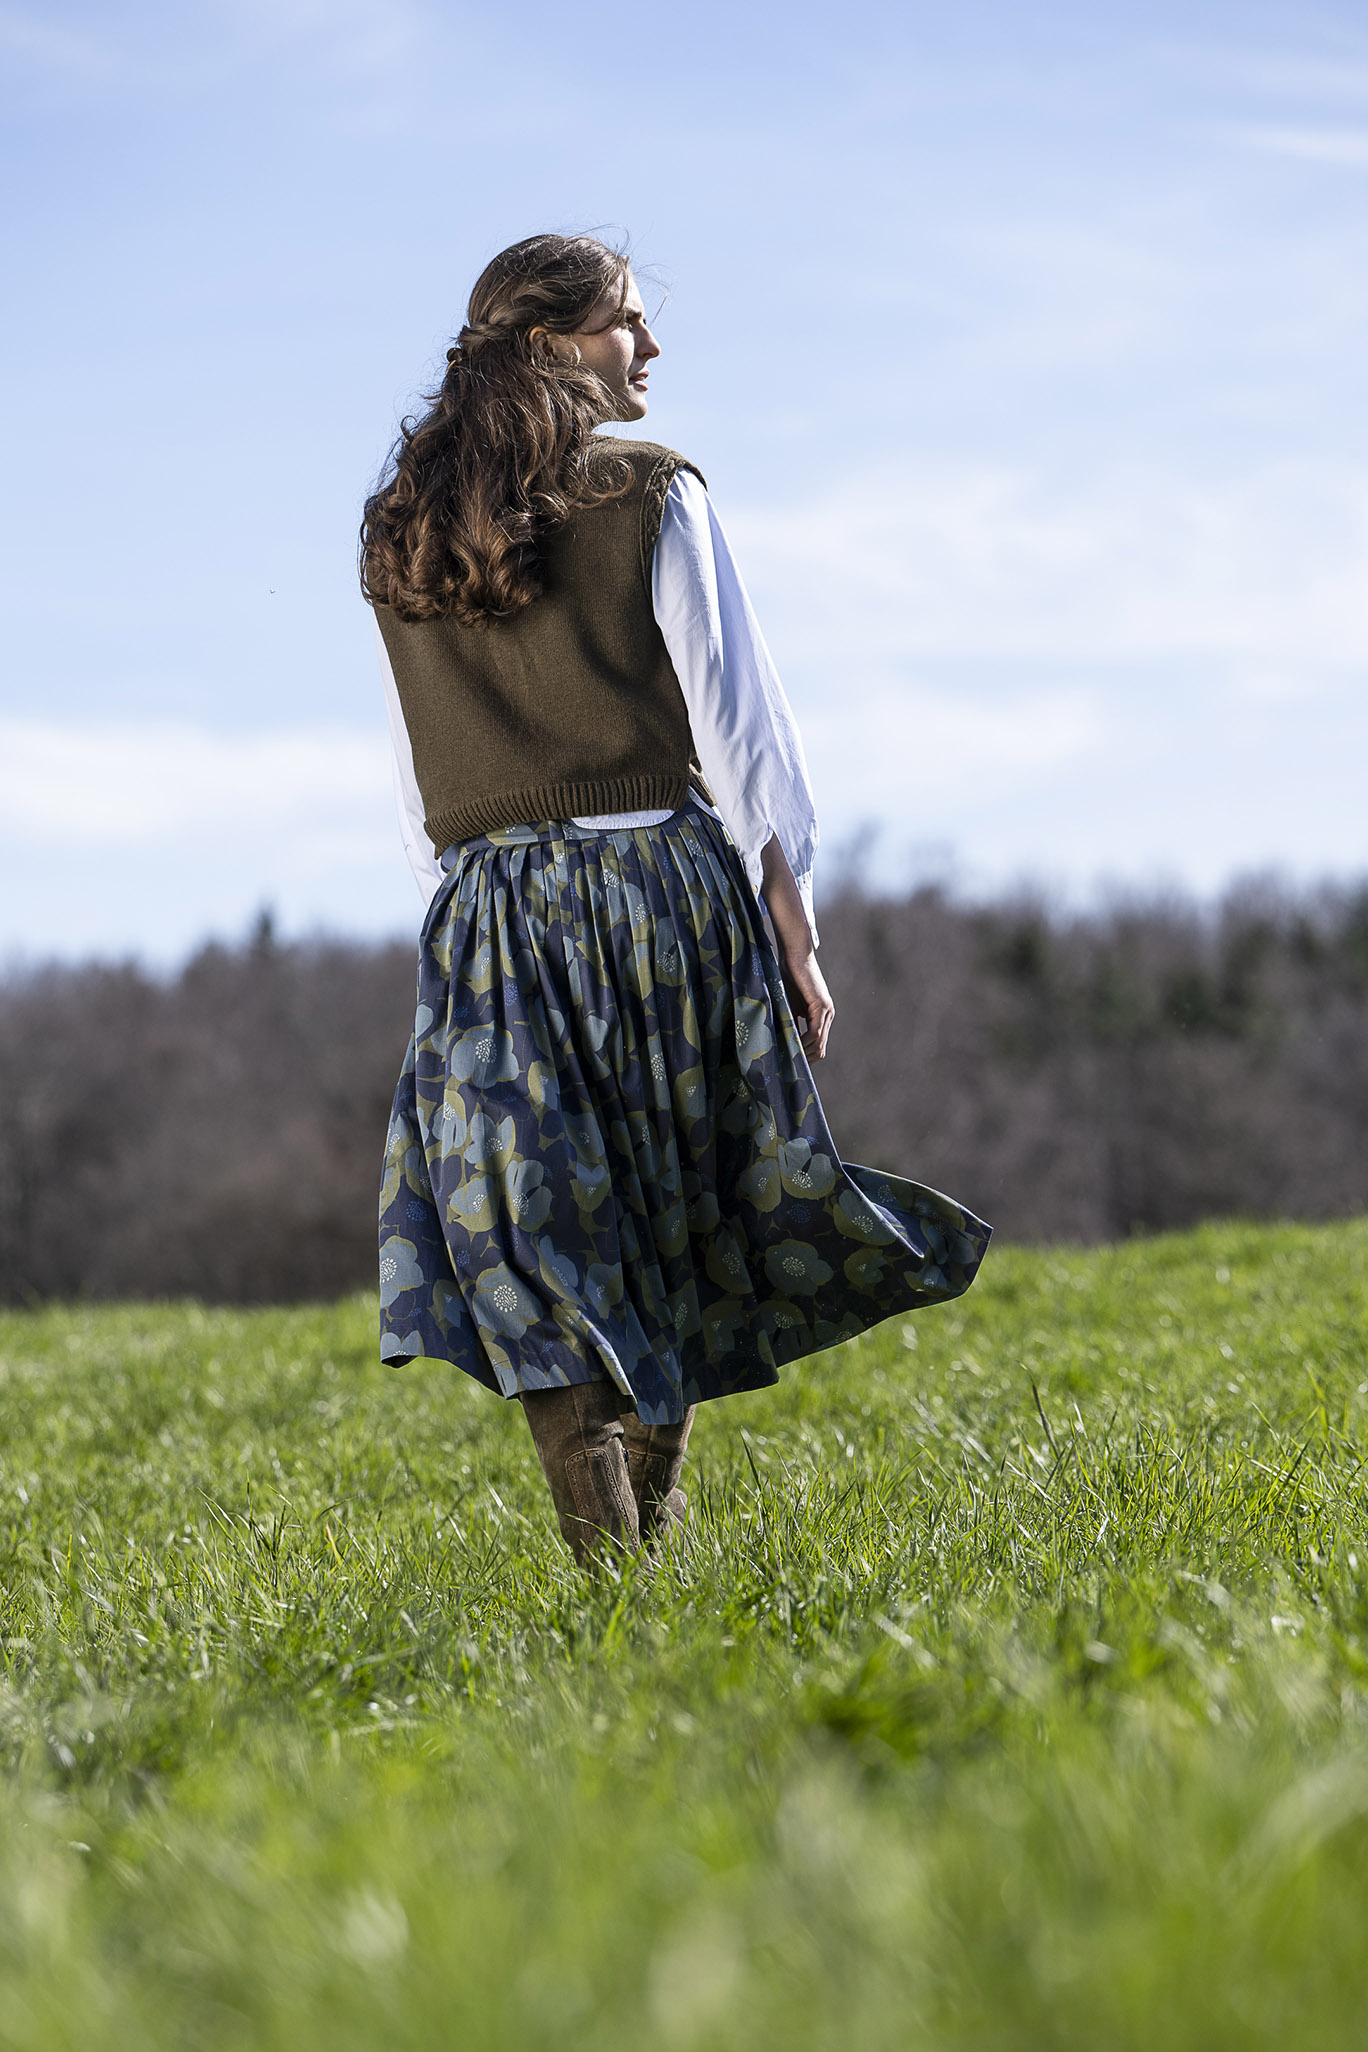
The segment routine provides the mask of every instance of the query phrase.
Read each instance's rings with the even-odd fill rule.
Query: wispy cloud
[[[318,61],[337,74],[372,74],[411,59],[427,37],[443,39],[450,29],[439,13],[415,0],[386,0],[386,6],[377,9],[369,0],[220,0],[220,12],[246,50],[256,53],[289,45],[307,48]]]
[[[1328,462],[1270,462],[1211,479],[1131,462],[1084,480],[972,461],[913,463],[894,471],[862,470],[798,506],[752,507],[729,522],[767,621],[774,620],[804,670],[837,661],[875,671],[926,657],[1117,663],[1198,655],[1287,666],[1368,664],[1368,468]]]
[[[135,0],[114,14],[87,16],[72,8],[46,9],[0,4],[0,49],[9,52],[15,74],[36,79],[63,98],[73,93],[82,101],[96,87],[156,99],[169,89],[220,92],[236,77],[261,78],[265,66],[307,66],[314,100],[322,83],[339,97],[328,107],[330,123],[347,117],[360,87],[365,101],[400,84],[426,34],[436,26],[427,11],[413,0],[392,0],[379,11],[362,0],[217,0],[193,18],[166,0]]]
[[[1368,39],[1359,28],[1346,35],[1341,29],[1319,38],[1312,23],[1304,46],[1290,44],[1280,49],[1257,49],[1204,46],[1204,74],[1226,85],[1233,84],[1242,95],[1257,96],[1286,106],[1292,101],[1342,106],[1368,103]]]
[[[1368,170],[1368,127],[1353,129],[1308,126],[1304,127],[1248,127],[1233,131],[1235,139],[1250,148],[1286,157],[1354,170]]]
[[[84,727],[12,718],[0,720],[0,816],[4,833],[31,848],[162,847],[227,830],[248,837],[266,827],[304,842],[348,831],[347,820],[369,832],[380,819],[391,833],[389,755],[383,737],[338,726],[229,736],[189,724],[123,722]]]
[[[941,833],[950,833],[967,804],[979,809],[1027,790],[1045,788],[1051,778],[1096,754],[1110,739],[1103,697],[1094,690],[1033,689],[997,702],[963,682],[949,687],[919,680],[896,687],[869,685],[843,675],[824,699],[804,709],[805,746],[815,769],[823,814],[838,833],[863,818],[899,823],[911,814]]]
[[[27,59],[40,70],[85,78],[110,72],[114,65],[107,44],[88,31],[66,25],[49,11],[8,6],[0,7],[0,45],[13,55]]]
[[[1334,461],[1225,466],[1223,475],[1132,461],[1088,477],[966,460],[859,471],[798,505],[751,507],[728,523],[801,718],[827,838],[836,845],[863,821],[883,821],[893,835],[972,851],[979,868],[999,878],[1041,861],[1075,877],[1169,863],[1207,884],[1263,851],[1299,865],[1353,866],[1359,837],[1345,810],[1350,766],[1368,735],[1368,468]]]

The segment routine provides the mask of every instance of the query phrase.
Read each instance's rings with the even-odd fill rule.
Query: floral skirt
[[[776,1382],[780,1365],[846,1339],[890,1316],[959,1296],[974,1278],[991,1230],[949,1199],[905,1179],[838,1160],[754,894],[721,822],[692,801],[660,826],[605,830],[558,822],[510,827],[456,843],[421,936],[415,1028],[396,1093],[384,1167],[380,1221],[382,1356],[449,1360],[504,1395],[605,1378],[647,1422],[675,1421],[694,1403]]]

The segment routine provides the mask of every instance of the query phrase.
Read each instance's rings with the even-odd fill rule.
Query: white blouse
[[[795,877],[816,943],[811,884],[819,832],[801,738],[727,541],[704,487],[692,473],[679,471],[667,496],[653,563],[653,607],[686,703],[698,761],[755,889],[762,884],[761,852],[776,834]],[[394,782],[404,847],[426,903],[444,876],[423,826],[424,811],[397,689],[378,625],[376,629],[394,757]],[[659,824],[671,816],[666,810],[577,819],[589,827]]]

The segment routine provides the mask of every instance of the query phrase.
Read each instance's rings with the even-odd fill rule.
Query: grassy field
[[[0,1809],[0,2044],[7,2048],[490,2048],[1087,2048],[1347,2047],[1368,2044],[1368,1384],[1364,1294],[1368,1225],[1317,1229],[1231,1227],[1095,1253],[995,1251],[973,1296],[788,1371],[781,1389],[705,1408],[694,1435],[692,1547],[653,1576],[587,1590],[559,1547],[520,1414],[448,1372],[375,1366],[372,1302],[238,1315],[178,1305],[54,1311],[0,1319],[0,1548],[5,1592]]]

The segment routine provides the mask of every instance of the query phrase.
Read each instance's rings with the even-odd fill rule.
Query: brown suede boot
[[[630,1412],[622,1419],[631,1489],[636,1503],[641,1542],[653,1547],[672,1532],[682,1530],[687,1520],[687,1500],[677,1486],[696,1409],[692,1406],[677,1424],[649,1425]]]
[[[562,1534],[580,1565],[593,1568],[607,1557],[637,1552],[640,1542],[638,1515],[627,1466],[619,1394],[611,1383],[598,1381],[520,1395],[537,1453],[551,1493]]]

